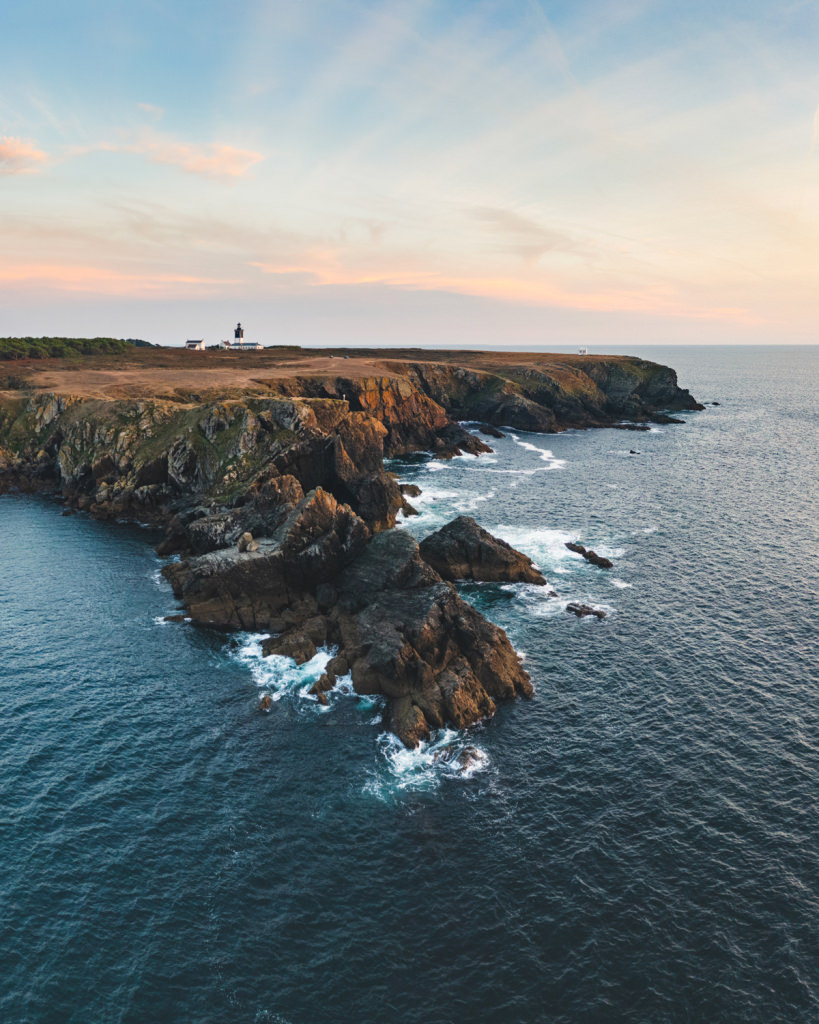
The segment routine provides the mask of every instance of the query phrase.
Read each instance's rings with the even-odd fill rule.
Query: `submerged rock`
[[[612,568],[613,564],[609,559],[599,555],[593,550],[587,549],[581,544],[574,542],[566,542],[565,546],[570,550],[581,555],[585,559],[589,562],[601,568],[608,569]]]
[[[594,616],[600,619],[604,619],[607,613],[603,610],[594,608],[586,604],[576,603],[568,603],[566,611],[574,614],[578,617]]]
[[[546,580],[534,566],[531,559],[480,527],[472,517],[460,516],[421,542],[420,551],[422,558],[446,580],[461,580],[466,579],[491,582],[522,582],[545,585]]]

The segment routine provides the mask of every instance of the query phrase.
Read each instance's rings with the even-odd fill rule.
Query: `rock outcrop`
[[[443,458],[492,450],[458,421],[478,422],[489,437],[503,436],[499,426],[546,433],[571,427],[614,426],[642,429],[651,421],[674,422],[668,412],[699,408],[669,368],[627,357],[581,357],[462,352],[394,352],[358,351],[342,373],[327,372],[328,357],[319,354],[320,371],[303,353],[260,353],[241,385],[155,387],[139,397],[120,398],[107,392],[53,393],[35,387],[0,392],[0,489],[59,490],[69,510],[163,526],[167,534],[158,551],[182,556],[163,570],[192,620],[214,626],[271,632],[265,651],[306,661],[327,644],[339,649],[313,690],[319,701],[348,670],[358,693],[380,693],[390,699],[390,727],[411,747],[445,724],[461,728],[493,713],[499,700],[532,694],[531,684],[505,633],[459,597],[449,579],[546,582],[528,559],[463,516],[418,546],[408,532],[392,530],[399,511],[412,515],[413,485],[399,485],[383,459],[422,450]],[[160,373],[177,358],[165,349],[134,356]],[[204,352],[183,373],[225,365]],[[577,615],[605,616],[604,611],[577,604],[568,606]],[[578,545],[574,549],[604,568],[611,563]],[[280,371],[289,360],[301,366],[291,377]],[[129,382],[116,395],[137,393]]]
[[[578,618],[583,617],[592,616],[602,620],[607,616],[604,610],[595,608],[587,604],[572,602],[567,605],[566,611],[575,614]]]
[[[587,549],[581,544],[574,542],[565,542],[566,548],[575,553],[579,554],[587,561],[601,568],[608,569],[613,568],[613,563],[608,558],[598,555],[593,549]]]
[[[199,622],[216,626],[254,630],[272,629],[277,631],[302,622],[318,613],[319,608],[315,593],[317,586],[331,580],[363,550],[370,533],[365,523],[348,506],[339,504],[332,495],[319,488],[308,493],[269,538],[260,539],[256,550],[241,551],[236,547],[222,549],[165,566],[162,571],[192,617]]]
[[[341,577],[338,606],[332,618],[331,634],[335,635],[344,659],[350,664],[354,688],[361,693],[381,693],[391,698],[390,726],[408,747],[428,738],[431,729],[451,725],[460,729],[494,713],[497,701],[532,694],[531,683],[503,630],[491,623],[465,601],[420,556],[416,541],[404,531],[392,531],[373,537],[361,557],[351,564]]]
[[[479,526],[472,517],[460,516],[425,539],[420,543],[420,553],[423,559],[434,568],[441,577],[447,580],[469,580],[491,582],[522,582],[545,585],[546,580],[534,566],[532,560]]]
[[[315,655],[318,644],[337,644],[338,654],[314,688],[317,696],[331,687],[338,675],[350,670],[355,691],[364,694],[382,694],[391,699],[390,726],[409,747],[429,737],[431,729],[447,726],[465,727],[493,714],[498,701],[532,693],[531,683],[503,630],[487,621],[421,558],[416,540],[403,531],[377,533],[367,544],[368,528],[347,506],[341,506],[321,490],[310,492],[270,539],[260,541],[258,552],[240,552],[235,548],[210,553],[166,566],[163,570],[193,620],[218,626],[273,630],[279,634],[265,644],[264,653],[286,655],[301,663]]]

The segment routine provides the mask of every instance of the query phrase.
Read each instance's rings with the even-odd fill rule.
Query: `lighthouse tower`
[[[237,323],[234,333],[235,343],[238,344],[242,344],[244,340],[244,330],[242,327],[241,323]]]

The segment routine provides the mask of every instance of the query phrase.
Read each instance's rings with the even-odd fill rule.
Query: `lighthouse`
[[[231,344],[226,342],[224,345],[232,351],[257,351],[262,350],[263,346],[258,342],[246,342],[244,339],[244,330],[241,323],[238,322],[234,331],[234,342]]]

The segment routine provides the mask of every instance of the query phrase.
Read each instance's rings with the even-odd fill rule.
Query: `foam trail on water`
[[[385,732],[378,736],[378,766],[363,789],[385,802],[398,793],[437,789],[443,778],[467,780],[488,767],[489,758],[485,751],[467,739],[467,734],[451,729],[434,731],[429,742],[422,742],[416,749],[408,749],[393,733]]]
[[[527,441],[521,441],[518,435],[510,432],[509,436],[515,444],[525,450],[537,453],[540,459],[548,464],[548,469],[559,469],[564,468],[567,460],[556,458],[551,450],[539,447]]]

